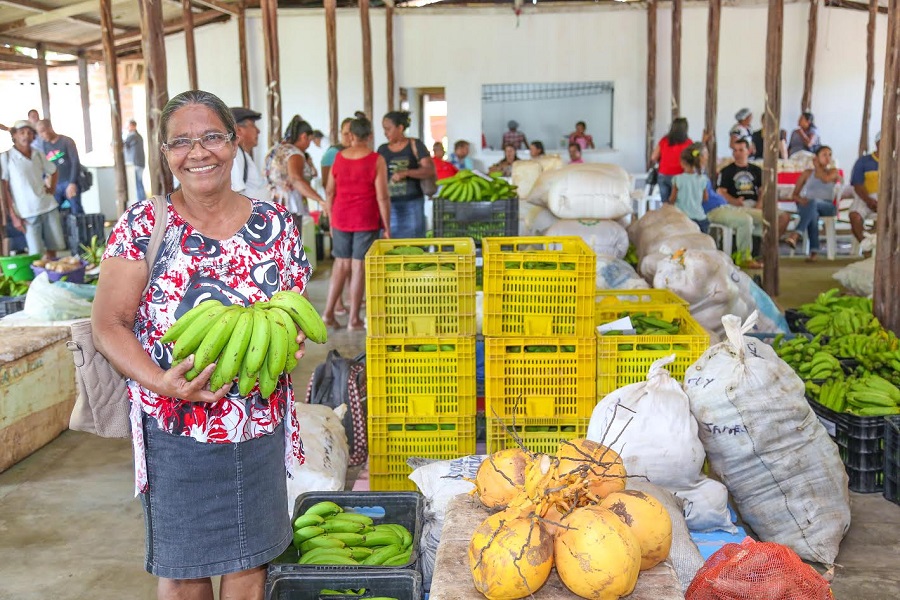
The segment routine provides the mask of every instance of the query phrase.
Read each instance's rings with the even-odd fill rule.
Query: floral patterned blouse
[[[298,191],[294,190],[291,184],[288,169],[288,164],[291,157],[295,155],[300,155],[304,157],[303,177],[309,183],[316,175],[314,167],[309,163],[304,152],[291,143],[281,142],[275,146],[268,152],[265,162],[265,173],[273,199],[286,207],[292,214],[308,215],[309,211],[307,201]]]
[[[231,239],[217,240],[204,236],[181,217],[168,199],[167,224],[163,243],[151,274],[151,285],[139,305],[133,330],[138,340],[154,361],[165,370],[171,366],[172,344],[161,344],[159,340],[176,319],[202,301],[216,299],[227,305],[246,305],[269,298],[277,291],[306,286],[311,270],[293,220],[284,208],[274,203],[252,200],[252,212],[246,224]],[[160,428],[175,435],[188,436],[206,443],[237,443],[272,433],[284,419],[286,440],[285,462],[288,473],[303,462],[302,448],[294,408],[293,390],[289,375],[282,374],[275,392],[268,398],[261,397],[258,386],[246,398],[240,395],[235,384],[225,397],[213,404],[193,403],[159,395],[127,379],[135,463],[135,494],[147,490],[146,462],[142,426],[142,412],[154,419]],[[155,219],[152,200],[148,199],[129,208],[113,228],[103,258],[120,257],[130,260],[143,260]]]

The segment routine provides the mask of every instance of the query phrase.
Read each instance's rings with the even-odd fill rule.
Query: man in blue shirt
[[[459,140],[454,145],[454,151],[449,154],[447,161],[453,165],[456,169],[460,170],[464,169],[471,170],[473,169],[473,164],[472,159],[468,156],[470,147],[469,141]]]
[[[70,208],[73,215],[84,214],[81,202],[81,191],[79,186],[80,164],[78,152],[74,142],[71,138],[59,134],[55,132],[49,119],[44,119],[37,122],[37,133],[41,140],[40,144],[35,146],[44,155],[47,160],[55,165],[59,174],[56,187],[54,191],[54,196],[62,209]]]
[[[880,131],[875,138],[875,151],[858,158],[852,169],[850,182],[855,192],[856,197],[849,211],[849,219],[853,235],[861,242],[864,237],[864,222],[868,219],[874,219],[877,213],[877,196],[879,184],[879,157]]]

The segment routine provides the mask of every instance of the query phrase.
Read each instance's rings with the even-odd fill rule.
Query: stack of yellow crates
[[[415,490],[406,461],[413,456],[437,459],[450,459],[475,453],[475,244],[471,238],[377,240],[366,255],[368,429],[370,490]]]
[[[513,238],[485,238],[482,242],[484,265],[483,280],[484,302],[483,332],[485,339],[485,403],[488,453],[515,446],[514,432],[531,451],[555,453],[560,440],[584,437],[596,399],[596,365],[595,306],[596,256],[580,237],[517,237]]]

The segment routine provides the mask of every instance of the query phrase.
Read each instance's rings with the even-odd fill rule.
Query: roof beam
[[[197,4],[232,16],[237,16],[239,13],[239,7],[227,4],[219,0],[191,0],[193,4]]]
[[[227,20],[229,16],[214,10],[208,10],[200,13],[194,14],[193,21],[195,27],[223,20]],[[120,35],[115,38],[115,45],[118,52],[133,45],[140,46],[141,40],[141,33],[139,32]],[[166,22],[163,25],[165,35],[181,32],[184,26],[183,20],[180,17]],[[96,49],[102,46],[102,40],[85,44],[85,48],[90,49]]]
[[[35,0],[0,0],[0,5],[4,5],[21,9],[34,11],[42,14],[37,16],[41,16],[60,9]],[[55,20],[64,20],[75,22],[100,28],[100,20],[93,18],[76,14],[64,17],[60,17]],[[0,25],[0,31],[10,31],[16,29],[20,29],[29,26],[28,19],[34,17],[28,17]],[[90,7],[81,13],[90,12],[96,7],[96,2],[92,2]],[[123,33],[129,31],[127,28],[121,27],[115,28]]]

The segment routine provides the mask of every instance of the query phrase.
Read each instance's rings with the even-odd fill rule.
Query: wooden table
[[[448,507],[437,553],[429,600],[485,600],[474,586],[468,560],[468,547],[472,534],[477,527],[490,513],[473,497],[463,494],[452,499]],[[634,591],[627,600],[684,600],[680,584],[672,566],[667,561],[641,573]],[[554,569],[546,583],[536,595],[537,600],[572,599],[578,598],[562,584]]]

